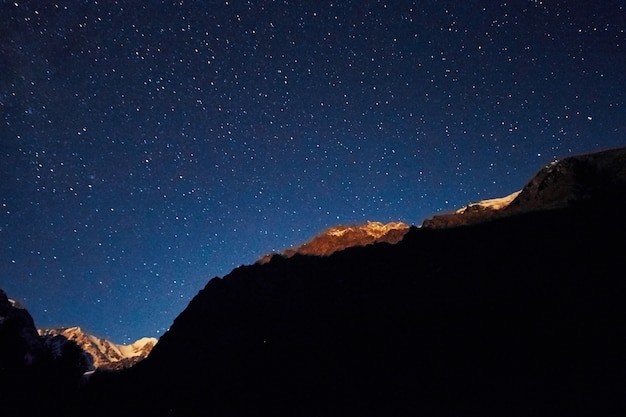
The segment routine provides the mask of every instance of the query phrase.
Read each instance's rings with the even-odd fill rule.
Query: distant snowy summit
[[[363,246],[380,242],[384,242],[393,244],[399,242],[409,230],[409,225],[401,222],[392,222],[384,224],[380,222],[367,221],[366,223],[357,225],[343,225],[337,226],[327,229],[307,242],[293,249],[288,249],[278,254],[273,254],[267,255],[260,259],[257,263],[261,264],[269,262],[273,256],[280,256],[288,258],[298,254],[320,256],[328,256],[335,252],[354,246]]]
[[[612,205],[625,202],[626,196],[626,147],[601,152],[570,157],[552,163],[540,170],[527,184],[523,189],[506,197],[473,203],[452,213],[437,215],[424,221],[422,227],[429,228],[442,228],[473,224],[500,217],[540,210],[560,209],[585,204],[601,204]]]
[[[103,338],[100,338],[85,332],[79,327],[68,327],[70,328],[48,329],[42,329],[38,330],[40,335],[44,338],[52,338],[56,336],[62,336],[66,339],[74,342],[79,345],[82,349],[93,357],[93,367],[96,369],[120,369],[129,367],[147,357],[158,340],[154,338],[143,338],[129,345],[119,345]]]
[[[18,302],[9,298],[4,291],[0,288],[0,370],[13,370],[18,373],[32,366],[43,368],[57,362],[62,362],[82,372],[92,371],[99,368],[108,370],[127,368],[147,357],[158,341],[154,338],[143,338],[129,345],[118,345],[107,340],[88,334],[78,327],[51,329],[37,329],[30,313]]]

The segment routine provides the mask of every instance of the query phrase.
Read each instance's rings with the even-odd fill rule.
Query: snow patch
[[[504,197],[485,200],[476,203],[472,203],[467,206],[460,209],[455,212],[461,214],[469,209],[476,208],[488,209],[493,210],[499,210],[507,206],[519,195],[521,191],[518,191]]]
[[[24,310],[25,310],[25,306],[23,304],[16,300],[12,299],[9,298],[8,300],[12,307],[17,309]]]

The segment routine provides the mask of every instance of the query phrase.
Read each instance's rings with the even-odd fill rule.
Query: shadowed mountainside
[[[0,395],[3,415],[27,416],[41,415],[45,411],[53,412],[65,410],[66,406],[64,402],[75,396],[82,376],[92,365],[92,358],[75,343],[60,335],[45,337],[39,336],[32,317],[27,310],[12,300],[0,288]],[[60,406],[55,404],[60,400]]]
[[[97,373],[80,398],[97,415],[150,415],[288,416],[413,415],[550,416],[623,415],[626,411],[626,282],[623,278],[623,250],[626,245],[626,191],[623,178],[609,181],[591,171],[591,181],[578,176],[587,170],[573,169],[577,177],[566,205],[549,205],[468,226],[442,229],[412,228],[396,246],[384,243],[346,249],[326,257],[295,255],[290,258],[274,257],[268,264],[239,267],[223,278],[211,279],[174,322],[146,360],[117,374]],[[539,180],[537,201],[548,199],[540,191],[551,190],[560,196],[564,178],[551,184]],[[609,161],[624,149],[600,155]]]

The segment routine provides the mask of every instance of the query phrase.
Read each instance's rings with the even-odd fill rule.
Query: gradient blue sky
[[[553,160],[571,155],[626,145],[626,15],[623,1],[268,1],[15,1],[0,3],[0,287],[27,306],[38,326],[76,325],[121,344],[146,336],[159,337],[211,277],[224,275],[240,264],[249,264],[266,253],[301,243],[328,226],[376,220],[420,224],[424,218],[481,199],[503,196],[520,189],[535,172]]]

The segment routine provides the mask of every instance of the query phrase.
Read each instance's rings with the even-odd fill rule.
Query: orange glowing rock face
[[[279,254],[266,255],[256,263],[268,263],[272,256],[277,255],[285,257],[289,257],[299,254],[319,256],[327,256],[337,251],[356,246],[363,246],[374,243],[380,242],[384,242],[393,244],[399,242],[409,230],[409,225],[401,222],[392,222],[385,224],[378,222],[369,221],[360,225],[343,225],[330,228],[324,231],[307,242],[295,248],[286,250]]]

